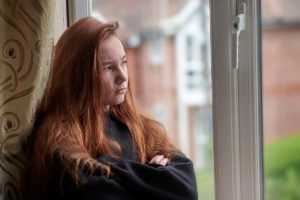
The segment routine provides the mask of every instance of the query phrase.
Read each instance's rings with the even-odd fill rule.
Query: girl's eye
[[[111,66],[106,66],[105,68],[104,66],[104,71],[110,71],[114,68]]]
[[[126,65],[127,64],[127,60],[123,60],[125,61],[122,61],[122,66]]]

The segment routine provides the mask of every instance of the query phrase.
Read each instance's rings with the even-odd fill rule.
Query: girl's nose
[[[126,81],[127,81],[128,76],[127,71],[124,67],[120,67],[118,71],[117,82],[118,83],[122,83]]]

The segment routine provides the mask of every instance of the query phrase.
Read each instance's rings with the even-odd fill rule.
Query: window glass
[[[172,141],[189,157],[193,160],[196,171],[199,199],[208,200],[215,200],[214,189],[213,154],[211,79],[210,47],[209,12],[209,0],[92,0],[92,15],[102,21],[118,21],[120,25],[119,34],[124,43],[128,60],[128,65],[131,84],[136,103],[165,126]]]
[[[264,138],[264,160],[265,200],[287,200],[300,199],[300,116],[300,22],[300,1],[294,0],[262,0],[262,27],[263,83],[263,116]]]

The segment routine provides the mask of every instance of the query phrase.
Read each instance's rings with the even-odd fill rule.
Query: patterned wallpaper
[[[0,0],[0,101],[0,199],[20,199],[20,195],[18,191],[19,183],[18,171],[22,168],[24,161],[20,147],[19,135],[24,133],[29,132],[32,125],[32,116],[37,100],[41,97],[48,75],[49,69],[51,62],[52,48],[65,27],[66,14],[65,10],[64,1],[58,0]]]

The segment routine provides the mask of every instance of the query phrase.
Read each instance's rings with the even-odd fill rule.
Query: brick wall
[[[263,90],[264,134],[266,142],[269,142],[273,140],[295,132],[300,132],[300,28],[276,28],[272,29],[267,29],[263,30],[263,51],[262,49],[263,57]]]
[[[139,48],[127,48],[126,51],[128,60],[130,79],[133,90],[133,93],[139,105],[147,112],[151,114],[155,105],[160,104],[164,105],[166,117],[164,123],[165,126],[172,140],[178,144],[177,121],[177,89],[176,91],[177,84],[175,60],[175,54],[174,41],[173,37],[168,37],[165,42],[162,61],[159,65],[153,65],[149,59],[149,43],[145,39]]]

